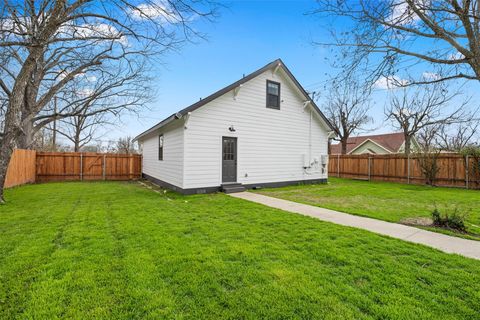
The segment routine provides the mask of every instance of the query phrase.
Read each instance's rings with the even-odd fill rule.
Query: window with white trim
[[[164,140],[164,136],[162,133],[160,136],[159,134],[158,147],[158,160],[163,160],[163,154]]]
[[[267,80],[266,95],[266,107],[269,108],[276,109],[280,109],[280,83]]]

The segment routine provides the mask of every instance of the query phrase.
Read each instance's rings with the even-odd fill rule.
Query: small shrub
[[[442,220],[441,215],[438,209],[436,207],[432,213],[433,224],[436,225],[438,225],[442,223]]]
[[[443,215],[436,206],[432,214],[433,224],[438,227],[447,228],[457,230],[462,232],[466,232],[467,230],[465,223],[466,215],[464,214],[460,214],[456,206],[451,213],[447,212],[446,207]]]
[[[440,169],[438,165],[438,158],[440,154],[440,150],[434,151],[428,150],[424,152],[419,154],[418,159],[421,170],[426,180],[426,184],[434,186],[435,185],[436,177]]]
[[[468,147],[464,147],[460,152],[463,156],[468,156],[480,158],[480,147],[474,146],[466,146]]]
[[[466,163],[467,167],[469,167],[469,171],[470,179],[479,182],[480,180],[480,147],[476,146],[468,146],[464,148],[459,152],[465,157],[466,162],[468,158],[468,163]]]

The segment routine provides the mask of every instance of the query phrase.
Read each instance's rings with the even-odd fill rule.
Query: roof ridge
[[[134,141],[138,140],[139,138],[156,130],[176,119],[179,119],[186,114],[195,110],[228,92],[232,90],[236,87],[256,77],[276,65],[283,67],[285,71],[295,84],[311,103],[316,111],[330,128],[332,131],[333,129],[331,124],[315,103],[279,57],[271,62],[221,89],[216,91],[208,96],[171,115],[150,128],[141,133],[134,138]]]
[[[351,137],[348,138],[354,138],[367,137],[384,136],[390,135],[403,134],[402,132],[393,132],[391,133],[376,134],[368,135],[362,135]]]

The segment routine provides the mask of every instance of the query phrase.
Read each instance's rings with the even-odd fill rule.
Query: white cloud
[[[88,23],[77,25],[70,23],[65,24],[60,27],[57,33],[60,37],[74,37],[78,39],[91,37],[104,38],[108,40],[112,39],[125,45],[127,44],[127,38],[114,26],[104,23],[97,22],[99,23]],[[16,33],[22,32],[31,25],[31,20],[25,17],[20,17],[17,21],[10,18],[6,18],[0,19],[0,29]]]
[[[78,79],[83,78],[88,82],[92,83],[97,81],[97,77],[93,75],[89,76],[88,76],[84,73],[79,73],[74,76],[75,79]],[[57,76],[57,78],[60,80],[64,80],[62,79],[66,78],[69,73],[68,72],[64,70],[65,71],[61,71]]]
[[[418,22],[420,18],[405,0],[396,0],[392,1],[388,0],[391,7],[391,11],[390,16],[387,20],[387,22],[398,25],[403,25],[410,24]],[[428,8],[431,0],[419,0],[414,4],[423,12],[422,8]]]
[[[63,36],[69,36],[74,37],[78,39],[86,38],[94,38],[105,39],[105,41],[113,40],[120,43],[124,45],[128,45],[128,39],[114,26],[104,23],[87,23],[80,25],[65,25],[61,27],[58,33]]]
[[[171,7],[169,4],[160,0],[155,3],[143,4],[138,5],[137,7],[131,10],[132,16],[137,19],[151,19],[160,21],[166,23],[175,23],[180,21],[181,19]]]
[[[389,24],[390,23],[401,25],[408,24],[415,21],[419,19],[419,18],[413,11],[410,7],[407,2],[401,0],[392,2],[391,14],[388,20]]]
[[[92,89],[86,88],[85,88],[78,90],[77,93],[79,97],[84,98],[91,96],[94,92],[94,90]]]
[[[448,56],[448,59],[451,60],[460,60],[465,58],[465,56],[460,52],[455,52],[457,53],[453,53]]]
[[[441,78],[441,77],[438,73],[430,72],[423,72],[422,75],[423,79],[426,80],[432,81],[433,80],[437,80]]]
[[[396,115],[397,116],[410,117],[416,113],[412,110],[407,108],[402,108],[397,111],[396,111],[392,113]]]
[[[31,21],[28,17],[24,17],[20,16],[21,17],[16,17],[16,19],[8,18],[1,18],[0,21],[0,30],[4,31],[8,31],[14,33],[20,33],[25,31],[25,29],[29,28],[31,25]],[[40,23],[42,19],[40,16],[39,19],[39,23]]]
[[[59,80],[63,80],[68,74],[69,73],[65,71],[61,71],[57,76],[57,77]]]
[[[387,76],[389,77],[382,76],[374,83],[374,87],[378,89],[386,89],[384,90],[390,89],[394,89],[408,84],[410,82],[409,81],[405,79],[401,79],[400,77],[396,76]]]

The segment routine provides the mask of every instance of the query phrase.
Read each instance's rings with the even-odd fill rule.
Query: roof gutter
[[[328,132],[327,138],[330,139],[332,139],[336,137],[338,135],[334,132],[336,131],[331,130],[333,131]]]
[[[139,140],[143,137],[151,133],[168,124],[175,120],[181,119],[184,116],[179,112],[178,112],[174,114],[165,119],[153,127],[145,131],[137,136],[133,139],[133,142],[135,142]]]

